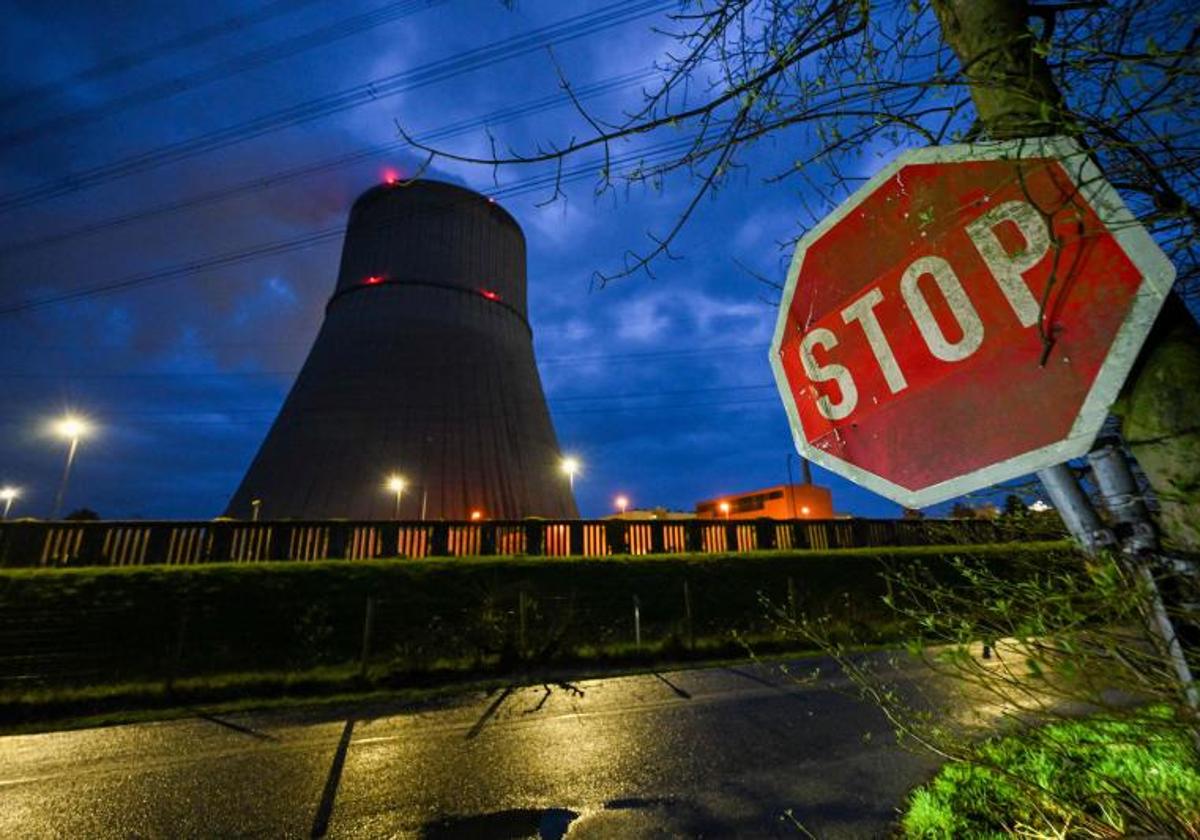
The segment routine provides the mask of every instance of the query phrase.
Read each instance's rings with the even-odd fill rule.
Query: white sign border
[[[1046,137],[995,142],[928,147],[904,152],[862,186],[799,240],[791,261],[768,358],[787,414],[795,446],[801,456],[907,508],[927,507],[1088,453],[1136,359],[1140,349],[1172,287],[1176,273],[1174,265],[1130,211],[1087,154],[1071,137]],[[907,165],[1045,157],[1057,159],[1144,279],[1066,439],[917,491],[909,490],[808,443],[779,355],[803,259],[809,247]]]

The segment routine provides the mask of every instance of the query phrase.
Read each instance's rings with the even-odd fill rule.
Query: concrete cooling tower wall
[[[406,479],[399,518],[449,519],[467,519],[475,510],[488,519],[577,517],[535,362],[526,308],[525,240],[519,225],[506,211],[477,193],[442,182],[418,180],[374,187],[358,198],[351,211],[337,284],[315,343],[275,422],[228,507],[227,515],[249,519],[252,500],[260,500],[263,519],[391,519],[395,514],[395,496],[384,487],[393,472]]]

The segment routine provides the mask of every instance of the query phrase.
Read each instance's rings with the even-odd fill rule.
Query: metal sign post
[[[1158,639],[1177,676],[1188,704],[1193,708],[1200,708],[1200,697],[1177,634],[1167,611],[1155,579],[1153,566],[1162,565],[1156,532],[1125,454],[1114,442],[1105,440],[1088,457],[1097,485],[1116,526],[1128,564],[1148,593],[1150,614],[1148,618],[1151,630]]]
[[[1054,507],[1060,514],[1069,532],[1090,555],[1102,550],[1114,547],[1117,543],[1114,534],[1105,526],[1067,464],[1060,463],[1038,471],[1037,476],[1043,485]]]

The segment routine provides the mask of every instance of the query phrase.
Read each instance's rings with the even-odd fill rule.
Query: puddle
[[[543,809],[516,809],[475,816],[437,820],[426,825],[421,836],[427,840],[522,840],[526,838],[541,840],[561,840],[565,835],[571,823],[580,816],[577,812],[560,808]]]
[[[661,798],[626,797],[628,798],[617,798],[604,803],[604,809],[609,810],[623,810],[646,809],[662,806],[668,806],[674,803],[669,799]]]

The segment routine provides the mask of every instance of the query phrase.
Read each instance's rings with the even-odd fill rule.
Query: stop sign
[[[1091,446],[1175,277],[1173,266],[1079,147],[1063,137],[998,143],[936,147],[908,152],[876,175],[801,240],[792,259],[771,349],[772,366],[799,452],[817,464],[910,508],[929,505],[1082,455]]]

